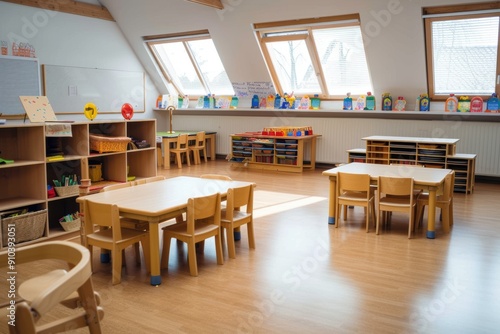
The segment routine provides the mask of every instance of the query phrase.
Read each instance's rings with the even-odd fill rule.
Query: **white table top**
[[[445,144],[456,144],[460,139],[442,138],[436,138],[414,137],[410,137],[388,136],[370,136],[362,138],[362,140],[371,141],[384,141],[401,142],[422,143]]]

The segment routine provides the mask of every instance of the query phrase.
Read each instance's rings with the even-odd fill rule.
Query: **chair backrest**
[[[337,177],[338,193],[340,196],[343,192],[347,191],[362,192],[366,192],[368,197],[370,191],[370,181],[371,183],[370,175],[366,174],[354,174],[341,172],[337,172]]]
[[[96,202],[86,199],[84,202],[84,234],[87,235],[94,233],[94,226],[96,225],[102,227],[111,227],[113,236],[113,241],[116,242],[122,239],[119,211],[117,205],[113,204],[108,204]]]
[[[119,189],[129,187],[133,185],[132,182],[123,182],[125,183],[120,183],[107,186],[103,187],[100,192],[104,192]]]
[[[378,190],[379,194],[391,195],[398,196],[409,196],[413,197],[413,178],[379,176],[378,181]]]
[[[203,131],[201,131],[196,133],[196,143],[195,145],[199,147],[204,147],[205,143],[205,132]]]
[[[200,176],[200,178],[211,179],[216,179],[221,180],[232,181],[232,178],[226,175],[218,174],[204,174]]]
[[[51,333],[51,328],[55,333],[57,328],[76,328],[89,326],[90,333],[100,332],[100,326],[99,321],[103,314],[102,309],[97,307],[91,280],[92,273],[89,250],[76,243],[65,241],[48,241],[16,249],[16,265],[47,259],[63,260],[69,268],[67,272],[36,293],[33,300],[16,303],[16,326],[10,329],[15,333],[29,334],[34,333],[39,333],[37,322],[48,312],[52,310],[74,292],[79,290],[85,311],[78,317],[73,316],[62,319],[57,319],[50,322],[44,322],[43,327]],[[0,264],[7,264],[8,251],[0,252]],[[78,290],[84,285],[92,290],[85,289]]]
[[[187,149],[188,145],[188,134],[180,134],[177,139],[177,143],[176,148],[179,149]]]
[[[193,235],[195,231],[196,223],[197,220],[201,220],[206,223],[209,222],[214,225],[220,226],[221,212],[221,196],[219,192],[214,194],[200,197],[192,198],[188,198],[187,209],[187,233]]]
[[[234,210],[238,210],[242,207],[246,207],[246,212],[250,214],[253,213],[253,189],[254,189],[253,185],[246,185],[248,186],[238,187],[228,189],[227,196],[226,219],[231,220],[232,216]]]
[[[445,177],[444,184],[443,194],[437,198],[440,201],[448,201],[453,197],[454,189],[455,171],[453,170]]]
[[[135,185],[139,185],[153,182],[160,181],[165,179],[165,176],[153,176],[155,177],[151,177],[139,179],[135,181]]]

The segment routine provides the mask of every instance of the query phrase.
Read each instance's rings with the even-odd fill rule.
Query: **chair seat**
[[[87,235],[87,238],[93,240],[101,242],[108,242],[113,241],[112,229],[104,229],[106,230],[101,230],[95,233]],[[121,230],[123,240],[119,241],[118,243],[124,242],[127,239],[131,239],[142,235],[145,233],[142,231],[137,230],[133,229],[123,228]]]
[[[179,236],[190,237],[191,235],[186,232],[187,230],[187,224],[188,223],[184,222],[183,223],[171,225],[164,227],[164,231],[167,233],[169,232],[173,232]],[[219,227],[212,224],[206,224],[198,222],[196,226],[196,234],[203,235],[214,231],[218,229]]]
[[[18,291],[19,296],[23,299],[28,301],[32,301],[38,296],[40,292],[44,290],[48,287],[55,281],[66,275],[68,272],[63,269],[58,269],[49,272],[45,274],[35,277],[25,281],[19,286]]]
[[[387,205],[404,207],[408,207],[410,204],[410,197],[408,196],[387,196],[380,199],[380,205]]]
[[[365,192],[346,191],[337,197],[340,199],[347,200],[363,202],[366,202],[367,198],[367,196]]]
[[[235,211],[233,214],[233,218],[235,222],[235,223],[240,220],[242,220],[251,216],[251,213],[243,212],[245,211]],[[222,209],[221,212],[221,222],[227,223],[230,222],[230,221],[226,219],[226,217],[227,213],[225,209]],[[238,225],[236,224],[235,224],[236,226]]]

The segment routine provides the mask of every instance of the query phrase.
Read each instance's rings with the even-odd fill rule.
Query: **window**
[[[143,37],[154,57],[167,83],[173,86],[177,93],[181,95],[199,96],[211,94],[222,95],[233,95],[234,91],[214,44],[207,31],[171,36],[155,36]]]
[[[450,94],[489,97],[493,93],[499,93],[499,41],[500,5],[496,3],[485,3],[474,5],[464,5],[448,7],[432,7],[424,9],[424,15],[427,56],[427,74],[430,97],[437,100],[445,100]]]
[[[313,95],[317,94],[324,98],[337,98],[344,97],[347,92],[357,95],[365,94],[372,90],[371,79],[369,74],[359,22],[359,15],[354,14],[335,17],[326,17],[311,19],[254,24],[260,46],[276,89],[281,94],[288,93]]]

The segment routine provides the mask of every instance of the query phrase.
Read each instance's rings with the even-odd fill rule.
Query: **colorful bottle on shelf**
[[[183,104],[183,98],[180,94],[178,97],[178,102],[177,107],[178,109],[182,108]]]
[[[266,101],[266,108],[269,109],[273,109],[274,107],[275,100],[275,96],[272,94],[271,94],[267,96]]]
[[[382,110],[386,111],[390,111],[393,109],[393,105],[392,98],[390,94],[391,93],[383,93],[382,96]]]
[[[353,105],[352,101],[351,94],[349,91],[346,98],[344,98],[343,103],[343,110],[353,110]]]
[[[376,109],[375,98],[372,94],[371,92],[367,92],[366,100],[366,104],[364,109],[367,110],[374,110]]]
[[[156,102],[156,108],[158,109],[162,108],[162,95],[159,95]]]
[[[278,94],[276,94],[274,101],[274,109],[280,109],[281,103],[281,96]]]
[[[365,95],[361,95],[357,98],[355,108],[355,110],[364,110],[366,105],[366,97]]]
[[[189,108],[189,99],[188,95],[185,95],[183,98],[182,108],[185,109]]]
[[[456,112],[458,107],[458,99],[454,94],[450,94],[445,103],[445,112]]]
[[[311,109],[311,102],[310,98],[306,95],[305,96],[301,98],[299,102],[298,109],[307,110]]]
[[[419,103],[420,105],[419,110],[422,111],[426,111],[424,112],[430,111],[430,100],[427,94],[421,94],[420,96]]]
[[[232,96],[230,104],[230,109],[237,109],[239,101],[238,97],[236,96],[238,95],[233,95],[235,96]]]
[[[470,98],[467,96],[460,96],[459,100],[458,101],[457,111],[460,112],[470,112]]]
[[[203,108],[207,109],[210,108],[210,96],[207,95],[203,97]]]
[[[470,102],[470,112],[478,113],[483,112],[484,102],[482,98],[478,96],[476,96],[472,98]]]
[[[399,96],[397,100],[396,100],[394,104],[394,109],[392,110],[399,111],[405,111],[406,103],[406,101],[403,96]]]
[[[251,102],[251,108],[256,109],[260,108],[259,107],[259,99],[258,95],[254,95]]]
[[[320,108],[321,101],[318,94],[316,94],[310,99],[311,105],[311,109],[315,110],[319,110]]]
[[[499,112],[499,100],[496,93],[493,93],[491,97],[488,99],[487,104],[486,112],[497,113]]]

